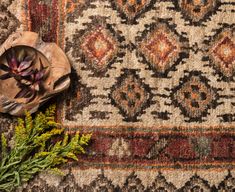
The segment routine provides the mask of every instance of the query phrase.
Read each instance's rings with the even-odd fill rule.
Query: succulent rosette
[[[29,102],[35,98],[37,94],[43,94],[43,93],[45,90],[43,86],[43,81],[46,79],[47,75],[46,77],[47,68],[49,67],[44,67],[41,61],[41,59],[39,59],[40,61],[40,69],[30,70],[28,74],[25,76],[23,76],[23,79],[20,75],[20,82],[19,80],[18,85],[21,89],[14,98],[28,98],[28,102]]]
[[[31,56],[26,54],[25,50],[24,49],[20,50],[20,52],[18,58],[16,56],[16,52],[14,48],[9,49],[11,50],[6,51],[6,58],[8,66],[2,63],[0,63],[0,69],[6,72],[6,73],[0,76],[1,81],[2,80],[5,80],[12,77],[17,79],[18,80],[19,80],[24,77],[31,75],[33,72],[32,67],[31,69],[35,56],[36,55]]]
[[[4,74],[0,76],[0,80],[6,80],[10,78],[14,78],[19,89],[20,89],[18,93],[14,97],[15,99],[20,98],[25,98],[27,102],[31,102],[38,94],[42,94],[45,90],[43,86],[43,81],[45,81],[47,76],[46,75],[46,71],[47,73],[48,66],[45,67],[42,62],[42,60],[39,55],[38,55],[36,50],[32,51],[31,49],[29,53],[29,48],[25,49],[27,48],[23,46],[19,48],[17,48],[17,49],[13,47],[6,51],[5,56],[6,54],[6,59],[7,65],[3,64],[5,63],[0,63],[0,70],[1,70],[7,73],[4,73]],[[37,68],[37,57],[40,63],[39,68]]]

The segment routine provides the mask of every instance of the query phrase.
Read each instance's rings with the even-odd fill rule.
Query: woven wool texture
[[[25,191],[81,191],[85,192],[102,191],[121,191],[125,192],[138,191],[186,191],[235,191],[235,173],[234,169],[235,157],[235,95],[235,0],[229,0],[76,0],[2,0],[0,7],[0,43],[4,42],[7,37],[15,31],[28,30],[38,32],[44,41],[57,43],[66,53],[72,65],[71,88],[58,98],[58,121],[72,134],[78,131],[93,134],[91,143],[87,150],[87,154],[79,157],[79,161],[70,163],[64,166],[65,176],[53,176],[46,174],[40,175],[21,189]],[[2,131],[7,131],[12,119],[2,114],[1,119]]]

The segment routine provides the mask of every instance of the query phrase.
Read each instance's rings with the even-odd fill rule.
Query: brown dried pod
[[[47,43],[42,41],[37,33],[25,31],[26,32],[18,32],[11,35],[0,47],[0,112],[7,113],[16,116],[24,115],[26,110],[32,113],[36,112],[40,106],[49,99],[69,87],[70,81],[71,66],[64,52],[54,43]]]

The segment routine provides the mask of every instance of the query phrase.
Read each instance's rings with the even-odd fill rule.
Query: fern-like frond
[[[90,139],[91,135],[81,135],[78,133],[74,136],[69,136],[67,132],[63,138],[57,136],[63,135],[64,130],[59,123],[55,122],[55,105],[48,107],[45,113],[41,112],[35,115],[34,119],[29,112],[24,113],[26,115],[24,119],[20,118],[18,121],[17,127],[16,125],[13,139],[15,144],[14,148],[10,150],[7,155],[7,141],[3,134],[1,137],[2,156],[7,156],[7,158],[2,158],[0,164],[0,191],[11,191],[23,183],[21,182],[26,182],[32,178],[36,174],[45,170],[53,170],[57,172],[61,172],[55,167],[68,162],[69,159],[78,160],[78,153],[85,153],[84,145],[87,145]]]

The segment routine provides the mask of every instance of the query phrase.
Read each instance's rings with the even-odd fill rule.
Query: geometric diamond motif
[[[134,24],[138,23],[135,21],[145,12],[146,12],[153,7],[156,1],[157,0],[110,0],[113,9],[118,11],[119,12],[121,17],[127,22],[124,22],[130,24]]]
[[[137,75],[136,70],[129,69],[125,69],[123,74],[117,79],[117,83],[111,88],[111,93],[110,95],[111,103],[115,106],[119,108],[120,112],[123,116],[125,121],[137,121],[137,117],[141,114],[143,114],[145,109],[150,106],[152,97],[153,97],[151,91],[150,87],[142,82],[142,79]]]
[[[116,55],[117,51],[117,43],[115,39],[113,37],[104,27],[99,25],[93,29],[87,34],[83,37],[83,41],[81,47],[82,50],[85,56],[90,62],[92,69],[98,72],[100,71],[104,71],[107,67],[108,66],[108,62]]]
[[[177,47],[172,43],[174,42],[169,41],[169,40],[165,35],[165,34],[160,32],[160,33],[157,34],[143,47],[146,48],[148,52],[149,51],[156,63],[158,63],[159,67],[164,66],[164,62],[169,59],[171,54],[173,54],[174,50],[176,53]]]
[[[73,48],[71,53],[74,58],[78,61],[83,63],[82,69],[91,72],[90,76],[100,77],[104,77],[106,73],[113,63],[115,63],[116,59],[119,58],[119,61],[126,54],[122,50],[124,46],[125,40],[120,31],[115,30],[114,26],[106,22],[107,18],[98,16],[96,17],[91,16],[90,18],[92,21],[85,24],[85,29],[76,30],[71,39],[66,42],[66,52]]]
[[[179,85],[174,88],[173,89],[171,95],[172,101],[175,106],[180,108],[184,116],[188,117],[190,120],[188,121],[202,121],[202,117],[206,116],[209,113],[207,112],[209,108],[215,108],[217,105],[218,96],[216,90],[217,89],[212,88],[208,83],[209,80],[201,75],[201,72],[196,71],[192,71],[189,75],[184,77],[181,81]]]
[[[227,78],[231,78],[234,74],[235,70],[235,42],[233,32],[228,30],[226,32],[226,30],[216,35],[216,36],[215,40],[212,43],[212,45],[209,50],[209,56],[214,66],[221,74]]]
[[[214,52],[215,56],[218,56],[221,61],[222,61],[225,66],[226,67],[230,67],[228,66],[232,64],[231,63],[235,60],[235,45],[229,37],[225,37],[227,38],[224,38],[222,42],[217,46],[213,52]]]
[[[220,6],[220,2],[217,0],[177,0],[172,2],[175,4],[176,9],[178,9],[180,10],[182,14],[184,19],[188,20],[190,23],[191,24],[195,25],[199,25],[203,22],[207,20],[213,13],[217,11],[219,6]]]
[[[185,57],[187,57],[187,51],[183,48],[187,47],[187,40],[182,37],[172,30],[171,27],[164,23],[159,23],[157,24],[151,24],[151,28],[150,31],[145,31],[143,32],[143,36],[139,38],[139,44],[138,49],[137,47],[139,53],[144,59],[148,64],[152,70],[159,74],[166,74],[173,66],[177,64]]]

